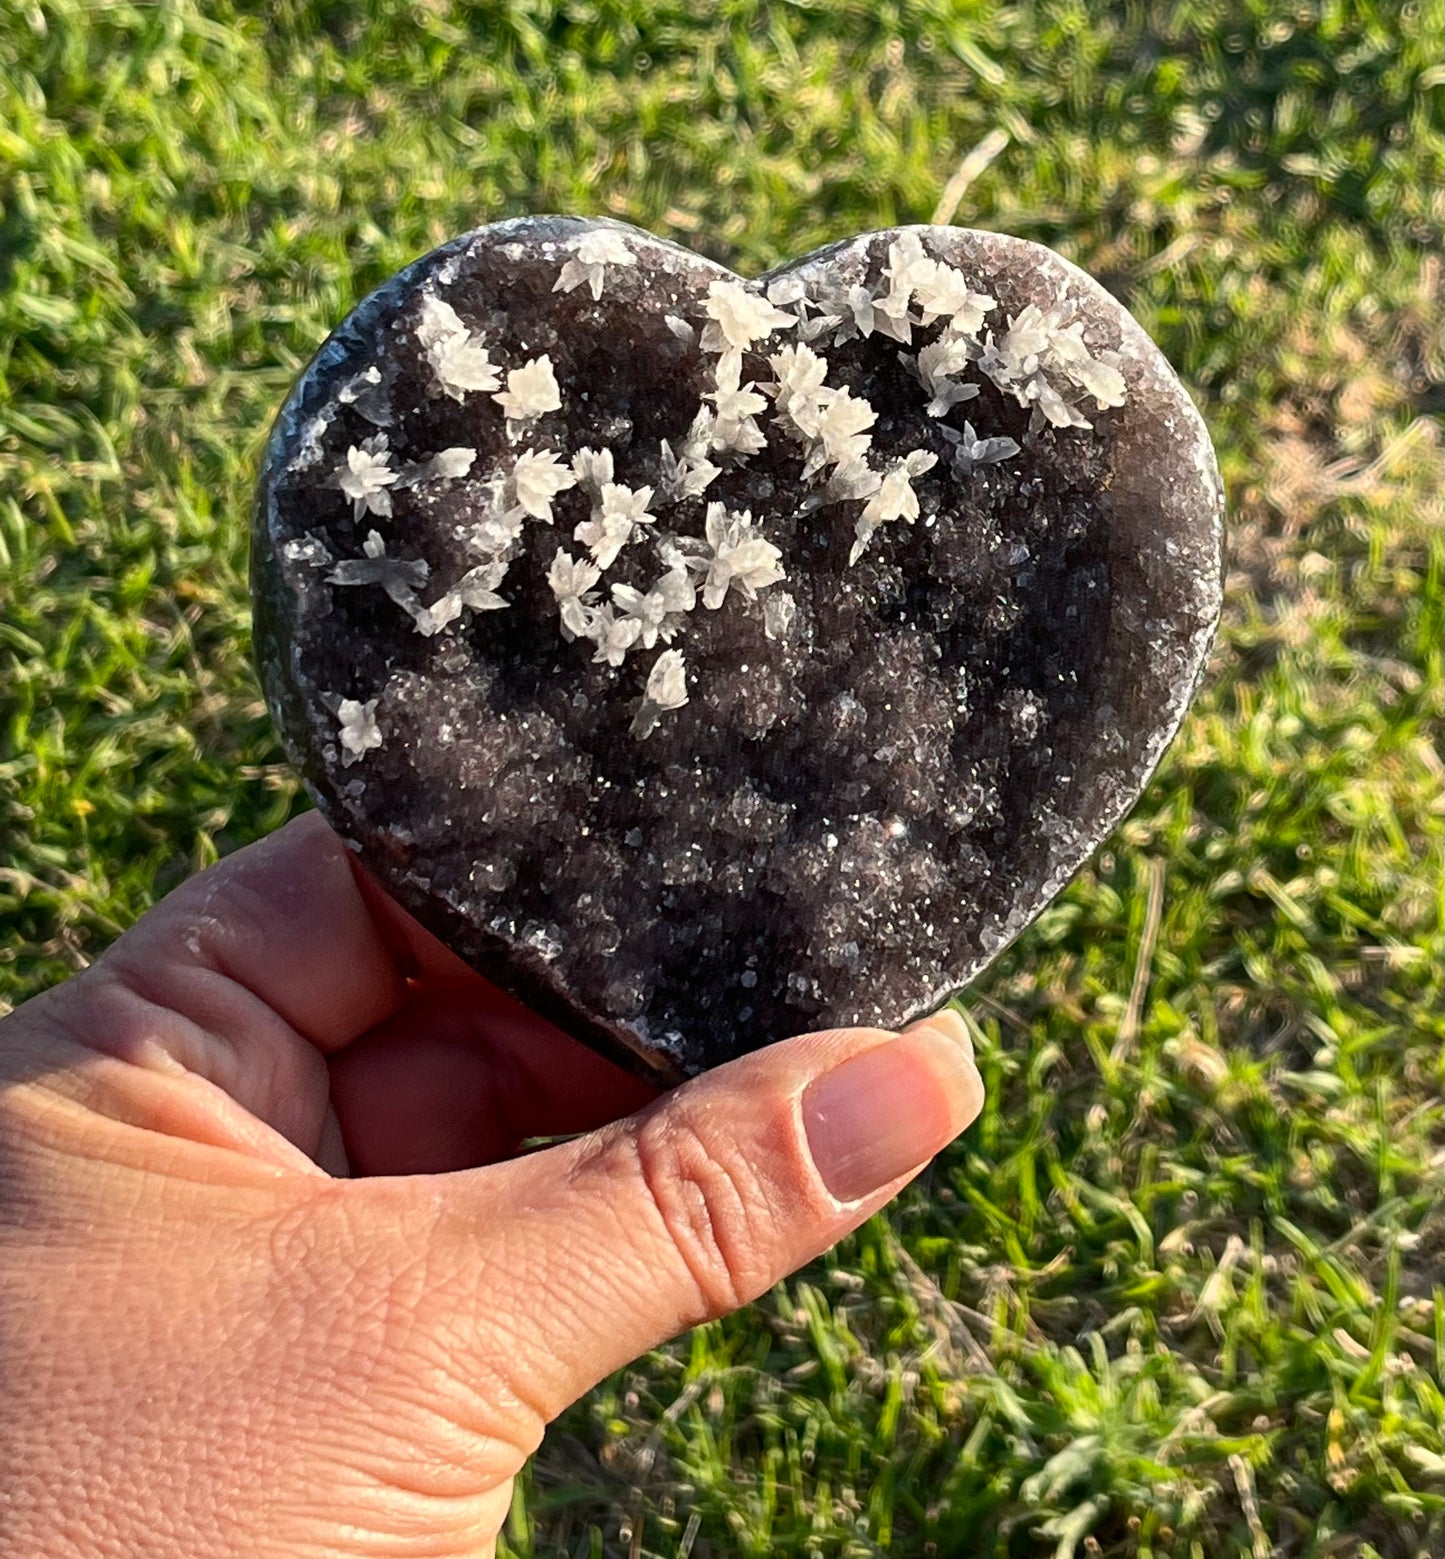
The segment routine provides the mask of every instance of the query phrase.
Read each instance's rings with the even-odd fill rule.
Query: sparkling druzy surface
[[[657,238],[613,223],[537,217],[480,229],[424,257],[364,301],[318,353],[284,406],[267,452],[252,563],[259,665],[273,714],[317,804],[391,893],[475,967],[587,1042],[659,1080],[674,1080],[791,1033],[834,1024],[901,1025],[967,982],[1039,912],[1128,809],[1175,731],[1195,686],[1219,612],[1222,497],[1203,422],[1157,349],[1108,293],[1047,249],[998,235],[939,228],[892,229],[835,245],[751,283]]]

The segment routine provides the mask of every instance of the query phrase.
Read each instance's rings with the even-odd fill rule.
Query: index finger
[[[437,1111],[476,1109],[468,1090],[487,1089],[488,1114],[506,1120],[525,1093],[529,1120],[547,1121],[552,1092],[562,1090],[561,1117],[572,1114],[566,1096],[581,1088],[604,1113],[616,1093],[619,1114],[638,1103],[631,1081],[478,975],[396,905],[361,870],[345,846],[317,813],[309,813],[181,885],[125,935],[84,975],[56,993],[49,1012],[86,1044],[143,1065],[155,1065],[155,1051],[205,1078],[308,1152],[312,1152],[336,1081],[328,1067],[365,1035],[403,1039],[412,1028],[424,1039],[443,1013],[447,1033],[468,1041],[454,1053],[501,1064],[457,1066],[451,1078],[432,1077]],[[347,1088],[336,1097],[344,1135],[358,1145],[377,1130],[396,1129],[400,1100],[379,1085]],[[420,1063],[422,1050],[394,1056],[391,1081]],[[118,1004],[105,993],[127,992],[141,1000]],[[96,1002],[107,1001],[105,1022],[95,1022]]]

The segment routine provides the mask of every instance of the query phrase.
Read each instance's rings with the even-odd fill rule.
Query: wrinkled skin
[[[982,1089],[959,1020],[939,1017],[896,1038],[876,1029],[821,1033],[773,1045],[659,1098],[485,984],[383,897],[314,814],[183,885],[86,972],[0,1021],[0,1550],[11,1559],[225,1559],[492,1555],[513,1480],[550,1418],[599,1379],[660,1340],[754,1298],[870,1215],[979,1110]],[[847,1077],[880,1108],[877,1141],[849,1155],[811,1083]],[[544,1151],[514,1156],[527,1137],[580,1134]]]

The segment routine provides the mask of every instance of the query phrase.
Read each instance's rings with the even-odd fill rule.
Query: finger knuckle
[[[641,1176],[667,1239],[689,1272],[699,1295],[699,1320],[726,1314],[757,1297],[771,1282],[768,1196],[758,1177],[741,1152],[712,1139],[687,1120],[655,1119],[641,1128],[635,1143]]]

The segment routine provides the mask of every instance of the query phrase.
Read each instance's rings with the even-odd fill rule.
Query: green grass
[[[1125,8],[1070,3],[518,3],[12,4],[0,9],[0,1000],[17,1001],[81,965],[184,873],[271,829],[302,803],[268,726],[249,664],[244,559],[250,488],[269,419],[295,372],[348,307],[395,268],[462,227],[530,210],[603,211],[686,241],[747,271],[855,230],[930,218],[962,158],[997,129],[1007,142],[962,193],[955,220],[1044,240],[1103,277],[1153,332],[1199,399],[1215,435],[1232,502],[1230,602],[1209,684],[1163,770],[1110,846],[966,999],[990,1090],[985,1116],[889,1213],[745,1314],[694,1333],[602,1386],[555,1428],[518,1496],[506,1540],[511,1555],[1424,1557],[1444,1543],[1440,859],[1441,827],[1441,2],[1150,0]]]

